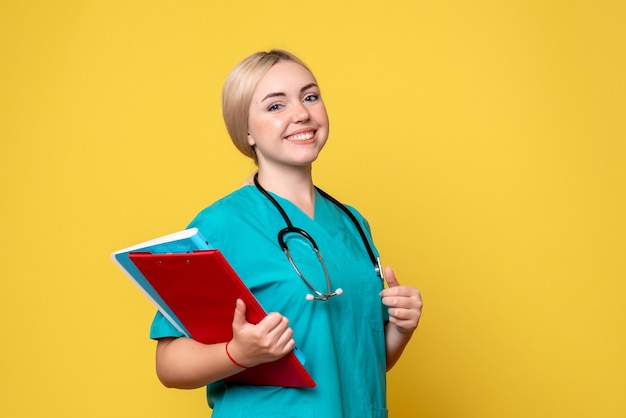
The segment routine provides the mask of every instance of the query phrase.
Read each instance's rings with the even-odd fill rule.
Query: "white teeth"
[[[287,140],[296,141],[304,141],[313,138],[314,134],[314,132],[307,132],[309,133],[304,133],[291,136],[290,136],[286,138]]]

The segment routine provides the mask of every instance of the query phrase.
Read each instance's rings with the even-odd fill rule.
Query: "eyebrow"
[[[286,93],[282,92],[274,92],[266,95],[261,101],[262,102],[269,98],[286,96]],[[302,93],[312,87],[317,87],[317,83],[309,83],[300,89],[300,93]]]

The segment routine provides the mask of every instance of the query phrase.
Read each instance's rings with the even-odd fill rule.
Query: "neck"
[[[299,208],[310,217],[314,217],[314,196],[315,196],[310,166],[305,169],[294,171],[293,170],[288,173],[283,172],[263,170],[259,167],[258,177],[258,181],[263,188],[291,202]]]

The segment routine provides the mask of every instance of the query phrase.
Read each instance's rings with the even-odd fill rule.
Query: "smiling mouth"
[[[292,141],[306,141],[311,139],[314,137],[315,133],[314,131],[308,131],[310,132],[305,132],[292,135],[286,137],[285,140]]]

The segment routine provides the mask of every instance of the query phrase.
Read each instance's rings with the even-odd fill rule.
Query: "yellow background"
[[[626,11],[622,1],[500,1],[320,0],[312,2],[202,1],[4,1],[0,2],[0,251],[2,263],[0,286],[0,415],[4,417],[209,417],[203,390],[180,391],[161,388],[153,371],[154,343],[147,338],[153,307],[108,258],[113,250],[184,228],[197,211],[240,185],[254,167],[229,142],[220,116],[219,97],[222,83],[233,64],[253,51],[277,47],[290,49],[310,64],[319,79],[331,118],[331,139],[315,169],[317,185],[358,208],[368,217],[385,263],[394,266],[401,281],[422,288],[425,304],[422,325],[398,366],[389,375],[389,404],[392,417],[454,418],[549,417],[626,417],[626,197],[626,103]]]

